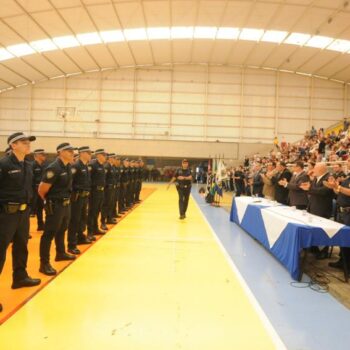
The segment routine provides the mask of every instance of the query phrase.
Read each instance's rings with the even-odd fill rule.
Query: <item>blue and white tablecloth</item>
[[[346,246],[350,247],[350,227],[333,221],[309,214],[304,211],[299,210],[270,201],[265,199],[253,197],[237,197],[233,199],[231,210],[230,220],[236,223],[262,244],[267,249],[287,268],[293,278],[297,280],[300,276],[300,253],[303,248],[308,248],[312,246]]]

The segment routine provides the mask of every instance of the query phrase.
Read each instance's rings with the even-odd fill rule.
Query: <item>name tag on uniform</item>
[[[61,176],[67,175],[67,172],[65,172],[61,174],[59,175]]]
[[[8,174],[20,173],[22,171],[19,169],[17,170],[12,170],[8,171]]]
[[[81,172],[86,172],[86,169],[82,169]]]

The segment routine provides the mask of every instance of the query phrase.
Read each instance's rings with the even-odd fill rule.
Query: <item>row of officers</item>
[[[57,158],[51,163],[47,163],[44,149],[35,149],[34,154],[34,162],[30,162],[25,159],[31,152],[30,144],[37,139],[33,136],[28,136],[21,132],[17,132],[8,137],[8,148],[5,155],[0,161],[0,275],[4,266],[8,246],[12,241],[13,271],[12,289],[39,285],[42,280],[29,277],[27,270],[28,249],[27,244],[30,237],[30,215],[37,215],[38,231],[43,231],[40,243],[40,273],[51,276],[57,273],[50,263],[50,251],[52,240],[55,240],[56,252],[55,261],[74,260],[80,252],[78,245],[91,243],[96,240],[95,236],[105,234],[108,228],[106,224],[116,224],[119,217],[140,201],[140,196],[144,163],[140,160],[121,159],[113,153],[106,153],[103,148],[92,152],[88,146],[74,148],[68,143],[63,143],[57,146]],[[65,245],[65,234],[68,230],[68,250]],[[93,152],[96,159],[91,159]],[[76,156],[73,151],[79,151]],[[45,221],[43,214],[45,209]],[[87,227],[87,234],[84,233]]]

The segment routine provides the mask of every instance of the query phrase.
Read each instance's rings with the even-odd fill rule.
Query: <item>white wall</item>
[[[270,144],[275,134],[280,137],[285,136],[288,141],[297,141],[312,124],[316,127],[326,127],[340,120],[349,108],[349,95],[342,84],[305,76],[255,69],[245,69],[214,66],[210,67],[204,66],[189,66],[161,67],[115,70],[87,74],[43,82],[32,86],[20,88],[0,95],[0,135],[7,135],[13,131],[23,130],[37,135],[59,137],[88,137],[102,139],[140,139],[173,141],[177,140],[206,142],[253,143],[260,142]],[[76,107],[76,115],[68,117],[65,123],[57,113],[57,107],[70,107]]]

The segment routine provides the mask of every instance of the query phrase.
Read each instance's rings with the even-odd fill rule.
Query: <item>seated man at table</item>
[[[313,169],[314,179],[310,182],[301,183],[300,188],[307,192],[309,196],[309,204],[308,211],[312,214],[328,219],[332,216],[332,210],[334,194],[332,190],[324,185],[324,181],[328,181],[330,175],[328,171],[325,163],[317,163]],[[313,247],[312,251],[316,254],[317,259],[324,259],[328,257],[328,245],[321,250],[318,249],[318,247]]]
[[[305,210],[308,206],[308,197],[306,192],[299,186],[303,183],[309,182],[309,178],[307,174],[304,170],[304,165],[302,161],[297,161],[293,168],[293,175],[289,183],[285,180],[281,179],[278,183],[282,186],[289,189],[289,205],[294,206],[298,209]]]

